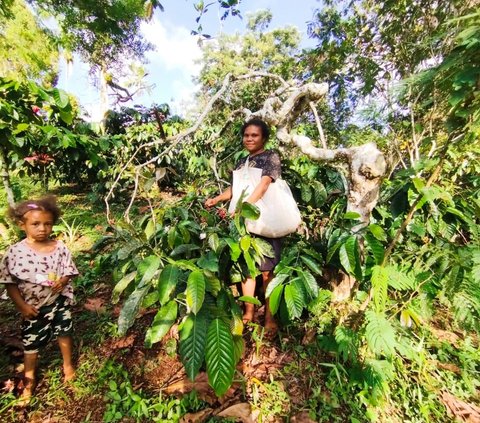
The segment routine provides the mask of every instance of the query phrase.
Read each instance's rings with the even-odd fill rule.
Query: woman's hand
[[[217,197],[213,197],[215,198],[210,198],[205,201],[205,207],[209,208],[215,206],[218,202]]]

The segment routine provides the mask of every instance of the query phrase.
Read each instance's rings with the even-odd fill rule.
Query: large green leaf
[[[153,277],[157,271],[160,265],[160,257],[153,255],[151,255],[142,260],[137,267],[138,274],[141,279],[140,284],[142,284],[150,281]]]
[[[255,262],[252,257],[248,251],[243,251],[243,256],[247,265],[247,267],[249,271],[250,277],[254,278],[258,275],[260,274],[260,273],[257,268]]]
[[[261,306],[261,302],[257,299],[255,297],[249,296],[240,296],[238,299],[238,301],[241,301],[253,304],[259,306]]]
[[[305,304],[305,300],[303,294],[297,287],[295,284],[290,284],[285,287],[285,300],[289,315],[290,319],[300,318]]]
[[[148,284],[143,286],[139,286],[128,298],[123,306],[118,319],[118,332],[119,336],[124,336],[129,328],[131,327],[142,303],[144,298],[148,291],[150,287]]]
[[[215,319],[210,323],[207,334],[206,359],[207,372],[210,386],[213,388],[217,396],[222,396],[232,384],[235,368],[233,339],[228,325],[220,319]]]
[[[355,273],[355,267],[357,266],[356,255],[355,251],[358,247],[357,238],[353,235],[348,237],[346,241],[340,246],[340,249],[338,254],[340,258],[340,262],[345,270],[352,275],[356,274]]]
[[[205,294],[206,284],[204,274],[200,271],[194,271],[190,273],[187,282],[186,299],[188,307],[194,314],[198,313],[202,306],[205,298]]]
[[[370,232],[377,240],[381,241],[385,241],[387,240],[387,236],[386,233],[382,227],[377,224],[370,224],[368,227],[368,228]]]
[[[57,106],[61,109],[65,109],[69,104],[69,98],[67,93],[63,90],[55,88],[53,91],[53,97]]]
[[[365,233],[365,238],[366,243],[373,255],[375,259],[375,263],[379,265],[383,263],[384,257],[384,248],[382,244],[380,243],[376,237],[369,233]]]
[[[225,240],[230,248],[230,252],[231,258],[233,262],[236,262],[240,256],[242,251],[239,243],[230,238],[225,238]]]
[[[319,288],[318,284],[315,278],[311,273],[307,271],[303,271],[299,270],[298,273],[299,274],[303,281],[304,286],[306,289],[311,299],[315,299],[318,296]]]
[[[159,277],[158,284],[159,301],[161,305],[166,304],[170,299],[170,297],[176,286],[180,277],[181,273],[180,269],[174,265],[168,264],[162,270]]]
[[[247,202],[243,202],[241,205],[241,215],[247,219],[253,220],[257,220],[260,216],[260,209],[256,206],[253,204]]]
[[[322,270],[319,264],[313,259],[309,256],[303,255],[299,257],[301,260],[310,270],[318,275],[322,275]]]
[[[198,259],[197,264],[200,268],[208,270],[212,272],[218,272],[219,268],[218,267],[218,258],[214,251],[209,251],[207,254],[203,255]]]
[[[233,336],[234,350],[234,363],[238,363],[242,356],[245,348],[245,344],[244,340],[242,336]]]
[[[137,271],[133,271],[123,277],[115,286],[112,293],[112,303],[115,304],[117,303],[119,299],[121,294],[135,278]]]
[[[271,296],[272,293],[275,288],[283,283],[290,275],[287,273],[279,273],[268,283],[265,295],[267,298]]]
[[[197,375],[203,363],[205,355],[205,348],[207,337],[207,333],[208,321],[203,313],[189,314],[181,332],[180,345],[179,351],[181,359],[188,377],[193,381]]]
[[[282,294],[284,289],[284,285],[280,284],[279,284],[272,290],[270,295],[268,299],[269,303],[270,310],[273,316],[276,314],[279,308],[281,302]]]
[[[383,354],[390,357],[393,354],[396,343],[395,338],[395,332],[392,326],[382,313],[378,313],[370,310],[366,312],[367,327],[366,325],[365,335],[368,345],[373,352],[377,354]]]
[[[186,254],[189,254],[193,251],[200,249],[199,245],[193,244],[181,244],[172,250],[170,254],[171,257],[174,257]]]
[[[147,331],[145,339],[145,344],[148,349],[155,343],[159,342],[167,333],[171,327],[174,323],[177,317],[178,307],[176,301],[170,301],[162,307],[160,309],[157,313],[150,328]]]
[[[206,291],[212,293],[215,297],[218,294],[222,287],[221,282],[215,275],[216,274],[205,274],[206,287]]]

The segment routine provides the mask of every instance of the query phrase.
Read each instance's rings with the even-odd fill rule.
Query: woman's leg
[[[249,296],[253,297],[255,293],[255,289],[256,283],[255,278],[247,277],[242,283],[242,295]],[[244,312],[243,319],[244,323],[252,321],[254,316],[254,304],[249,303],[245,302],[244,305]]]
[[[271,331],[275,331],[279,328],[270,310],[269,301],[266,297],[265,304],[265,329]],[[268,284],[273,278],[273,271],[266,271],[261,273],[262,275],[264,292],[266,292]]]
[[[58,342],[61,352],[63,360],[64,382],[71,380],[75,377],[75,369],[72,362],[72,346],[73,344],[71,336],[58,336]]]

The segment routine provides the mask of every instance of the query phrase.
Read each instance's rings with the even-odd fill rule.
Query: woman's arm
[[[260,181],[252,193],[245,201],[254,204],[260,199],[261,199],[267,190],[269,186],[272,182],[272,178],[269,176],[262,176],[261,180]]]
[[[232,196],[232,188],[228,187],[226,190],[217,196],[206,200],[205,202],[205,206],[207,207],[211,207],[216,205],[217,203],[225,201],[230,200]]]
[[[12,283],[8,283],[10,284],[5,284],[6,286],[7,293],[10,298],[14,303],[17,309],[25,318],[29,319],[34,317],[38,315],[38,311],[37,308],[25,302],[19,290],[17,285]]]

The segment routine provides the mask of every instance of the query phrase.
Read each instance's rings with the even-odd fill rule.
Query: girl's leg
[[[25,400],[29,400],[32,395],[36,385],[36,381],[35,377],[38,355],[37,351],[33,353],[24,353],[24,389],[21,397]]]
[[[276,321],[271,313],[269,304],[269,300],[267,297],[265,307],[265,329],[268,331],[275,332],[278,328]],[[273,271],[266,271],[261,273],[262,275],[264,292],[266,292],[268,284],[273,278]]]
[[[72,346],[73,344],[71,336],[58,336],[58,342],[62,356],[63,362],[64,380],[65,382],[71,380],[75,377],[75,369],[72,362]]]
[[[256,282],[254,278],[248,277],[242,283],[242,295],[254,297]],[[249,303],[245,302],[244,305],[244,312],[243,319],[244,323],[249,322],[253,320],[254,312],[254,304]]]

